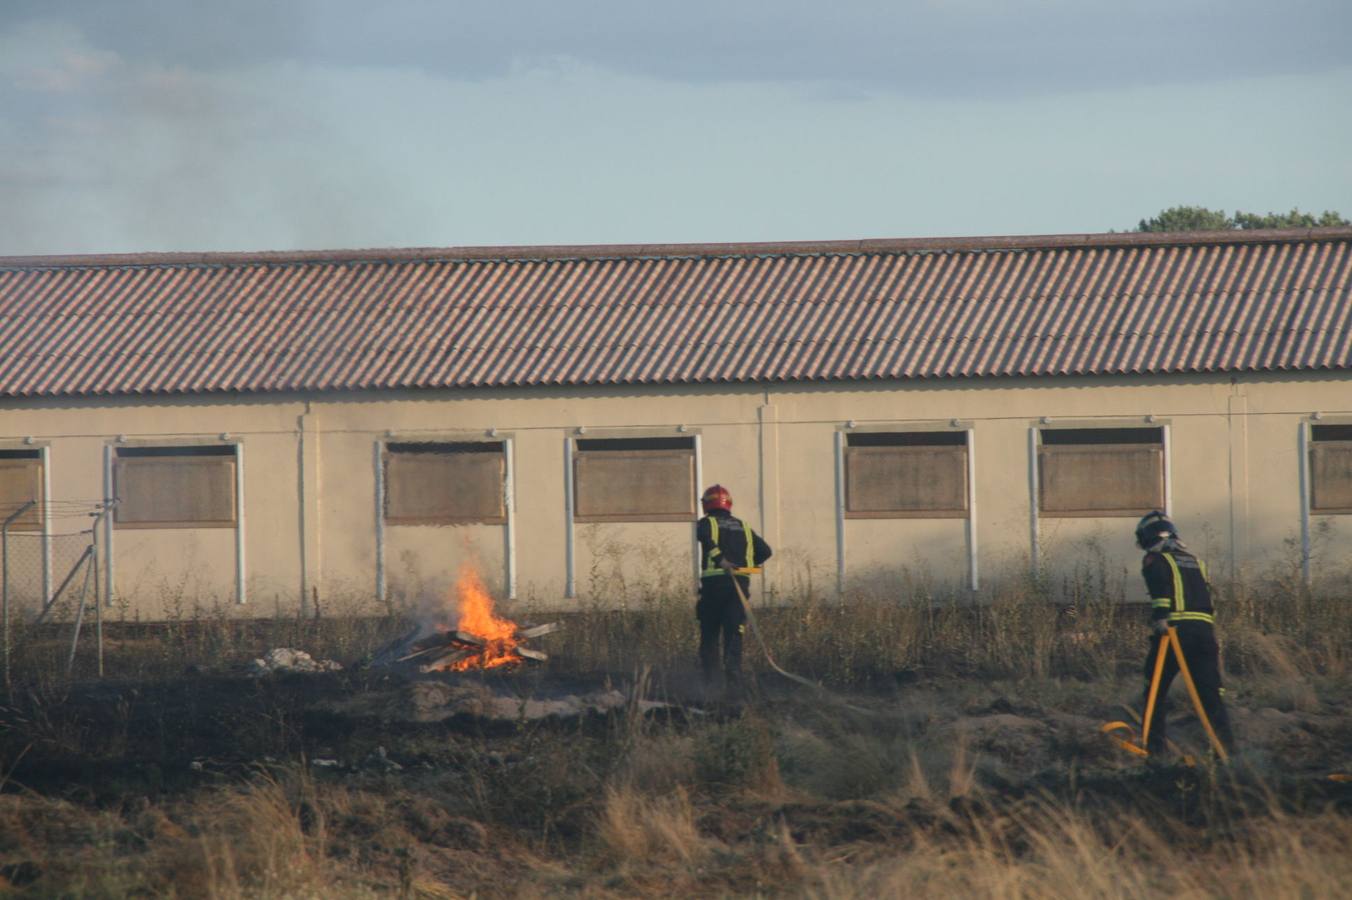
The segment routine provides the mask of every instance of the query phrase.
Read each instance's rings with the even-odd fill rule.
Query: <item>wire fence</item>
[[[360,659],[414,624],[408,610],[386,603],[373,604],[363,595],[326,602],[322,608],[316,591],[307,613],[285,613],[279,605],[274,615],[236,620],[233,609],[209,605],[174,610],[161,620],[128,619],[125,598],[109,596],[105,524],[117,501],[58,501],[48,504],[0,502],[0,544],[3,550],[0,573],[4,586],[2,645],[4,695],[12,698],[17,691],[60,689],[76,680],[113,674],[120,678],[174,677],[225,661],[242,666],[260,654],[260,648],[301,647],[326,658]]]
[[[0,654],[6,691],[12,687],[12,661],[15,648],[35,638],[44,624],[68,627],[70,638],[65,668],[71,671],[87,615],[93,619],[98,674],[102,675],[102,607],[99,593],[97,531],[108,505],[95,501],[59,501],[44,503],[30,502],[0,504]],[[49,641],[53,650],[64,642]]]

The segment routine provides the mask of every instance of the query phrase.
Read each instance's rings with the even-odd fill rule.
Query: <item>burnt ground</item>
[[[625,678],[609,673],[562,676],[541,668],[508,672],[424,674],[379,668],[328,673],[283,673],[260,677],[190,671],[179,678],[141,683],[110,681],[80,683],[58,694],[21,691],[0,710],[0,759],[6,781],[37,791],[109,803],[129,792],[151,796],[193,789],[203,782],[249,772],[260,764],[300,760],[336,776],[366,772],[382,754],[410,774],[463,765],[463,754],[506,751],[525,738],[615,740],[636,728],[681,734],[719,723],[753,718],[794,751],[778,761],[786,775],[852,764],[863,795],[869,779],[887,781],[880,762],[895,751],[939,772],[959,753],[969,759],[976,782],[995,791],[1058,790],[1137,780],[1143,771],[1171,771],[1178,758],[1147,767],[1097,733],[1103,721],[1130,719],[1134,684],[1016,683],[928,680],[870,692],[813,691],[771,675],[761,675],[737,695],[705,690],[690,673]],[[1231,716],[1242,747],[1233,767],[1285,785],[1306,785],[1333,798],[1343,791],[1325,776],[1352,771],[1352,714],[1346,695],[1322,698],[1303,710],[1230,701]],[[1171,734],[1181,752],[1205,760],[1205,736],[1178,688],[1172,701]],[[850,794],[849,784],[830,785],[827,793]]]
[[[781,829],[793,841],[820,848],[896,847],[961,828],[964,818],[1029,801],[1152,812],[1209,830],[1253,814],[1352,814],[1352,783],[1328,776],[1352,771],[1352,688],[1334,681],[1294,692],[1260,685],[1235,691],[1230,706],[1242,752],[1227,770],[1208,764],[1200,726],[1184,711],[1182,690],[1175,692],[1172,736],[1203,763],[1190,768],[1172,760],[1145,765],[1098,734],[1102,722],[1125,718],[1136,682],[1009,681],[909,676],[884,689],[813,691],[773,676],[760,676],[738,697],[707,693],[691,673],[558,675],[538,666],[513,672],[415,674],[390,668],[256,677],[192,670],[173,680],[84,682],[58,690],[21,689],[0,711],[0,793],[49,798],[125,817],[288,771],[340,789],[398,798],[404,839],[418,846],[417,859],[441,859],[439,852],[474,853],[477,891],[515,893],[491,875],[494,833],[541,853],[576,856],[594,841],[604,793],[616,783],[689,791],[698,800],[695,818],[702,839],[731,847]],[[379,841],[340,853],[381,884],[403,872],[413,850]],[[41,887],[44,868],[14,869],[30,861],[0,832],[0,876]],[[761,889],[724,872],[715,890],[736,893]],[[386,826],[349,824],[356,835],[384,833]],[[619,894],[646,890],[640,878],[616,889]],[[582,890],[561,875],[557,890]]]

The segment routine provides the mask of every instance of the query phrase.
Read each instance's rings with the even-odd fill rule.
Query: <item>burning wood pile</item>
[[[524,642],[559,630],[559,623],[523,627],[496,614],[493,600],[476,572],[468,566],[461,569],[456,586],[459,618],[455,628],[438,624],[434,633],[401,646],[391,661],[395,663],[415,662],[421,672],[462,671],[520,665],[525,661],[544,662],[548,657],[545,652],[524,646]]]
[[[394,660],[399,663],[418,660],[420,672],[459,671],[518,664],[525,660],[544,662],[549,656],[542,651],[522,646],[523,641],[553,632],[561,628],[557,622],[520,629],[514,628],[508,638],[486,638],[465,630],[441,631],[417,641],[410,648],[411,652]]]

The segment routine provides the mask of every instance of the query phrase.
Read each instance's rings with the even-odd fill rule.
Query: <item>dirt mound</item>
[[[616,689],[548,697],[519,696],[487,683],[452,683],[437,681],[421,681],[408,684],[405,695],[406,709],[414,720],[424,722],[438,721],[460,715],[483,719],[508,720],[536,720],[553,717],[571,718],[594,713],[605,713],[625,706],[628,698]]]
[[[1314,713],[1282,711],[1269,706],[1255,710],[1233,708],[1230,712],[1233,725],[1241,748],[1258,748],[1270,756],[1279,757],[1285,766],[1295,768],[1326,768],[1331,764],[1329,747],[1349,747],[1352,738],[1345,720],[1339,717]]]

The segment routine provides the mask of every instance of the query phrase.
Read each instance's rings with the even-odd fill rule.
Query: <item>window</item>
[[[114,469],[114,493],[118,500],[114,515],[116,526],[124,528],[192,528],[233,527],[236,523],[236,454],[234,445],[210,445],[206,446],[138,447],[117,447]]]
[[[868,432],[848,434],[845,455],[846,517],[853,518],[965,517],[968,509],[968,474],[966,433],[958,431],[889,433]]]
[[[1352,425],[1312,425],[1309,456],[1310,470],[1311,511],[1315,513],[1352,513]]]
[[[42,498],[42,472],[41,453],[37,450],[0,450],[0,523],[29,502],[40,503]],[[10,531],[40,531],[42,526],[39,507],[34,505],[10,524]]]
[[[386,523],[406,525],[501,524],[506,522],[505,489],[505,456],[502,441],[445,443],[392,443],[386,446],[384,457],[384,512]]]
[[[1044,516],[1054,517],[1095,516],[1134,516],[1150,510],[1165,508],[1163,428],[1143,428],[1049,429],[1041,431],[1038,458],[1039,510]]]
[[[695,516],[694,438],[634,438],[630,439],[578,439],[574,459],[574,517],[576,522],[689,521]]]

